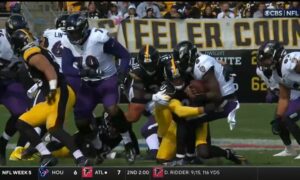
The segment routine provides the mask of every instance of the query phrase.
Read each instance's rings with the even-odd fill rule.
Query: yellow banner
[[[284,18],[268,19],[264,18],[256,19],[250,19],[192,19],[180,20],[150,19],[126,20],[121,23],[123,24],[115,25],[113,21],[109,19],[102,19],[98,20],[90,19],[89,21],[91,27],[99,27],[108,29],[114,37],[116,37],[130,52],[135,53],[144,45],[148,43],[155,46],[160,52],[170,52],[178,42],[185,40],[191,40],[201,51],[216,50],[220,50],[257,49],[260,44],[267,40],[277,40],[284,44],[287,49],[300,49],[300,18]]]

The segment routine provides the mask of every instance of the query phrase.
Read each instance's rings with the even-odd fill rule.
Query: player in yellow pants
[[[168,106],[157,105],[155,108],[155,117],[158,124],[158,136],[162,139],[159,150],[157,155],[157,159],[165,161],[170,160],[175,157],[176,151],[176,124],[173,120],[172,113],[174,113],[178,116],[184,118],[198,116],[204,113],[203,107],[195,107],[183,106],[181,102],[176,99],[172,99],[168,105]],[[200,144],[204,144],[208,142],[206,141],[207,137],[207,127],[208,123],[204,123],[203,125],[197,128],[196,139],[196,143],[195,141],[196,146]]]

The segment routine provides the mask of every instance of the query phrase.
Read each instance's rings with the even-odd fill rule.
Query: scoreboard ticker
[[[300,179],[300,167],[255,167],[247,166],[249,167],[241,166],[219,167],[196,167],[192,166],[184,167],[166,167],[158,166],[156,167],[127,167],[129,168],[121,167],[0,167],[0,179],[3,180],[73,180],[81,179],[94,180],[98,179],[103,180],[181,180],[185,178],[185,180],[228,180],[269,180],[267,179],[278,180],[286,179],[293,180]]]

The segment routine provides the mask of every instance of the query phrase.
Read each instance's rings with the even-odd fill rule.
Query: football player
[[[65,30],[66,20],[69,15],[61,15],[61,16],[57,18],[55,25],[55,29],[48,29],[44,31],[43,36],[41,39],[40,45],[43,47],[48,49],[53,54],[55,58],[55,62],[60,65],[60,72],[62,72],[61,69],[61,64],[62,52],[63,48],[61,42],[63,35],[65,35]]]
[[[59,66],[54,61],[53,55],[47,50],[35,45],[31,33],[26,29],[19,29],[14,32],[10,38],[10,43],[15,54],[20,57],[25,61],[27,70],[30,75],[32,81],[38,83],[38,87],[34,91],[41,91],[46,100],[35,105],[28,111],[22,114],[17,121],[16,125],[21,134],[28,137],[32,146],[35,146],[41,155],[41,166],[53,166],[57,164],[57,159],[52,157],[52,155],[43,143],[34,128],[43,124],[45,124],[48,131],[56,138],[65,144],[71,152],[75,160],[75,163],[79,166],[84,166],[89,165],[89,161],[76,146],[73,137],[68,134],[63,128],[64,119],[75,103],[75,95],[72,89],[67,84],[63,75],[59,71]]]
[[[196,127],[203,124],[203,123],[227,117],[231,131],[235,126],[235,114],[239,107],[239,103],[235,96],[235,92],[237,89],[232,75],[230,66],[222,64],[212,57],[210,56],[199,53],[196,57],[192,52],[197,53],[192,49],[193,45],[189,42],[180,42],[174,51],[174,55],[178,61],[178,65],[181,72],[186,73],[191,73],[195,80],[202,80],[209,91],[205,93],[198,94],[196,90],[194,90],[188,86],[185,90],[189,98],[193,101],[193,105],[204,105],[205,114],[203,114],[199,117],[186,118],[186,122],[192,123]],[[223,157],[236,163],[237,164],[241,164],[246,163],[246,159],[243,156],[237,155],[230,149],[221,149],[220,147],[214,146],[207,142],[196,146],[197,153],[201,158]],[[210,140],[209,127],[207,127],[207,136]]]
[[[300,145],[300,129],[296,122],[299,118],[300,103],[300,98],[295,99],[291,101],[291,90],[299,90],[300,78],[300,67],[299,63],[300,59],[300,52],[295,52],[287,53],[283,46],[278,41],[270,40],[272,41],[267,41],[260,46],[258,50],[258,61],[260,66],[263,70],[267,70],[272,71],[272,75],[277,83],[279,83],[279,98],[275,117],[273,121],[271,121],[272,126],[272,130],[274,134],[286,134],[289,132],[281,132],[286,130],[280,127],[286,127],[288,131],[292,134],[298,143]],[[294,158],[296,159],[300,159],[300,155]]]
[[[266,102],[273,102],[276,98],[278,102],[279,89],[279,85],[278,82],[276,82],[273,75],[272,74],[272,70],[268,69],[262,70],[258,64],[258,66],[256,70],[257,75],[264,81],[268,89],[268,91],[266,97]],[[292,147],[291,142],[291,141],[288,129],[281,123],[279,135],[283,143],[285,145],[285,149],[282,151],[273,155],[273,156],[277,157],[288,156],[296,156],[297,154],[296,150]],[[291,95],[290,97],[291,101],[292,101],[300,97],[300,92],[295,90],[291,90]],[[274,97],[272,98],[268,98],[268,96]],[[278,135],[276,132],[275,130],[275,135]],[[276,93],[272,92],[276,91]]]
[[[148,44],[143,47],[140,50],[137,57],[133,59],[131,65],[131,69],[127,78],[125,86],[125,93],[129,101],[128,110],[125,114],[128,121],[133,123],[139,120],[142,115],[145,115],[148,119],[141,129],[141,134],[146,140],[149,150],[149,157],[156,157],[157,151],[159,146],[159,142],[157,134],[157,124],[151,112],[153,108],[153,96],[158,90],[160,85],[163,80],[163,70],[162,72],[163,63],[161,61],[159,52],[151,45]]]
[[[172,55],[165,55],[169,57],[169,61],[165,63],[164,70],[164,75],[166,82],[161,86],[160,90],[172,98],[169,103],[165,104],[157,103],[155,109],[155,114],[159,127],[160,133],[162,133],[163,137],[162,141],[157,158],[160,161],[167,161],[173,159],[176,151],[176,160],[169,163],[165,163],[163,164],[172,166],[179,165],[184,165],[188,163],[192,163],[195,158],[195,129],[191,126],[185,121],[179,119],[190,117],[197,116],[204,113],[203,107],[190,107],[188,101],[187,97],[184,92],[185,82],[178,69],[176,66],[175,61]],[[160,124],[168,124],[169,128],[161,128]],[[204,132],[201,126],[198,131]],[[203,135],[199,134],[198,139]],[[190,81],[186,79],[186,82]]]
[[[68,15],[62,15],[56,19],[55,25],[55,29],[49,29],[45,30],[42,37],[40,42],[40,46],[41,46],[48,49],[53,54],[55,58],[54,61],[58,64],[60,68],[60,73],[61,71],[61,60],[62,50],[61,39],[62,37],[65,33],[65,22]],[[9,159],[12,160],[22,160],[22,156],[25,157],[22,155],[29,153],[30,155],[30,151],[32,151],[34,147],[31,146],[25,150],[24,147],[27,142],[27,138],[21,137],[20,138],[15,149],[11,154]],[[41,128],[39,127],[35,128],[40,135],[43,136],[46,131],[45,128],[47,127],[42,126]],[[38,101],[42,101],[42,98],[41,100]],[[28,152],[23,152],[26,151]],[[29,158],[32,159],[34,158]]]
[[[110,114],[112,122],[116,128],[120,131],[125,145],[126,154],[126,158],[129,163],[133,163],[135,159],[135,152],[129,131],[130,129],[130,125],[121,109],[117,104],[119,100],[118,84],[122,84],[129,70],[130,54],[121,44],[109,35],[107,30],[99,28],[95,28],[89,29],[88,21],[84,15],[78,14],[71,14],[66,21],[66,36],[63,36],[62,41],[63,48],[62,57],[62,71],[66,76],[69,83],[75,91],[77,97],[74,112],[76,125],[81,134],[91,136],[90,139],[94,139],[94,146],[100,153],[102,147],[100,139],[98,138],[95,126],[95,120],[93,116],[93,111],[98,103],[102,103],[106,112]],[[115,56],[121,59],[120,67],[118,72],[115,64],[114,57]],[[90,124],[94,124],[92,129]]]
[[[15,124],[19,116],[27,110],[30,106],[30,102],[27,97],[25,89],[23,85],[16,80],[16,74],[19,69],[19,67],[22,63],[18,58],[14,56],[9,40],[13,32],[19,29],[23,28],[27,28],[27,23],[24,17],[18,14],[14,14],[9,17],[6,23],[6,29],[0,29],[0,77],[1,78],[0,85],[0,103],[4,105],[8,109],[11,114],[7,122],[3,133],[0,138],[0,165],[6,165],[6,146],[10,138],[14,135],[17,130]]]

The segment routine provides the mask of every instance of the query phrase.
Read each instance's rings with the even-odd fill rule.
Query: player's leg
[[[186,157],[187,140],[188,136],[188,122],[185,121],[179,118],[180,117],[173,116],[173,119],[175,119],[176,125],[176,142],[173,143],[176,143],[176,152],[175,159],[172,161],[168,163],[165,164],[168,166],[180,166],[185,165],[189,162],[185,161]]]
[[[283,117],[282,121],[287,129],[293,136],[299,145],[300,143],[300,129],[296,122],[297,121],[299,120],[300,116],[300,98],[296,98],[298,99],[292,100],[290,101],[288,107],[288,108],[285,114],[285,117]],[[295,155],[296,153],[294,149],[293,150],[291,146],[289,146],[291,152],[291,156]],[[300,159],[300,155],[299,155],[294,159]],[[282,135],[282,132],[281,133]]]
[[[2,87],[0,88],[4,91],[2,93],[1,91],[0,103],[4,105],[9,111],[12,114],[6,123],[4,131],[1,136],[0,139],[0,165],[5,165],[6,163],[6,147],[9,140],[16,132],[17,131],[16,124],[17,121],[20,115],[26,111],[29,107],[29,100],[22,85],[18,83],[12,82],[14,83],[9,83],[6,87]]]
[[[101,96],[105,111],[109,113],[111,117],[112,123],[115,128],[117,128],[121,135],[124,143],[125,144],[126,158],[129,163],[133,163],[135,159],[136,154],[132,141],[129,131],[131,126],[129,122],[128,122],[122,109],[117,105],[119,100],[119,94],[117,80],[117,76],[115,75],[113,76],[108,78],[101,81],[97,87],[97,91],[100,98]]]
[[[201,128],[196,131],[196,146],[197,156],[200,156],[200,158],[207,159],[219,157],[223,157],[237,164],[243,164],[247,161],[246,160],[243,156],[239,155],[236,154],[233,150],[229,149],[224,149],[222,148],[211,144],[210,128],[208,123],[204,123]]]
[[[145,138],[147,146],[148,146],[149,152],[149,157],[146,158],[148,159],[155,160],[156,158],[157,153],[159,148],[159,140],[157,135],[157,131],[158,125],[155,120],[152,114],[147,117],[147,120],[143,126],[142,125],[141,131],[141,135]]]
[[[29,140],[31,145],[35,147],[39,152],[41,155],[41,165],[46,166],[53,166],[57,164],[57,159],[52,157],[50,152],[46,147],[42,141],[39,135],[34,129],[34,127],[39,126],[46,123],[45,122],[48,114],[49,114],[50,110],[46,102],[43,102],[39,103],[33,107],[28,111],[22,114],[18,120],[16,125],[21,135],[24,136],[28,137]],[[44,113],[39,113],[42,112]]]
[[[161,141],[157,155],[157,157],[156,157],[158,162],[161,163],[167,162],[175,158],[176,152],[176,123],[173,121],[171,121],[171,122]]]
[[[74,158],[77,165],[80,166],[85,166],[89,164],[88,160],[82,153],[76,145],[75,142],[74,137],[73,137],[63,129],[63,126],[66,115],[71,111],[75,103],[75,95],[73,91],[70,87],[64,86],[66,87],[61,87],[57,90],[56,99],[55,103],[51,105],[47,105],[50,110],[48,117],[47,115],[46,127],[51,135],[57,139],[67,147],[70,151]]]

